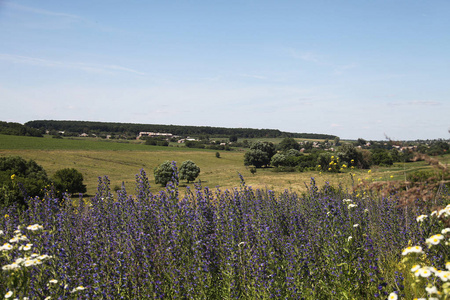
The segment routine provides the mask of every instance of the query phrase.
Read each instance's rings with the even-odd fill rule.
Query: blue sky
[[[33,119],[74,120],[279,129],[283,131],[333,134],[345,139],[383,140],[386,136],[400,140],[450,138],[450,1],[282,1],[247,0],[237,1],[106,1],[102,0],[54,1],[0,1],[0,121],[24,123]]]

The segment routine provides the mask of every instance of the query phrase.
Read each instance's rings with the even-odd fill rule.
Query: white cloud
[[[346,71],[358,67],[358,65],[354,63],[350,63],[350,64],[340,66],[336,66],[335,71],[334,69],[334,74],[336,75],[340,75],[344,73]]]
[[[394,106],[435,106],[442,105],[442,103],[438,101],[428,100],[414,100],[410,101],[402,101],[390,102],[389,105]]]
[[[321,60],[320,56],[315,53],[311,52],[298,52],[295,50],[291,49],[291,54],[293,58],[304,60],[304,61],[317,63],[321,62]]]
[[[243,77],[257,79],[262,80],[267,79],[267,77],[259,75],[245,74],[240,74],[241,77]]]
[[[58,12],[51,11],[32,7],[22,5],[12,2],[4,2],[3,4],[13,9],[32,13],[42,15],[48,16],[61,17],[73,19],[77,19],[81,20],[81,17],[76,15]]]
[[[63,68],[81,70],[86,72],[103,73],[108,73],[110,74],[118,72],[123,73],[133,73],[139,75],[146,75],[145,73],[129,68],[124,67],[115,65],[105,65],[95,64],[76,62],[67,62],[44,59],[40,58],[17,55],[10,54],[0,53],[0,60],[12,63],[18,63],[36,66],[45,67]]]

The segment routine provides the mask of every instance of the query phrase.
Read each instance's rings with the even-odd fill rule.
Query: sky
[[[288,132],[333,134],[345,139],[387,140],[450,139],[450,0],[398,0],[294,1],[239,0],[144,1],[84,0],[71,1],[51,0],[35,0],[0,1],[0,121],[24,123],[33,120],[70,120],[225,127],[277,129]]]

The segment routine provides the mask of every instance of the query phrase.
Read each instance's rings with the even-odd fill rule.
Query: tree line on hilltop
[[[10,135],[25,136],[42,137],[41,131],[35,128],[32,128],[28,126],[25,126],[19,123],[12,122],[8,122],[0,121],[0,134]]]
[[[36,120],[25,123],[26,126],[40,130],[41,132],[50,131],[65,131],[65,135],[85,133],[90,134],[112,134],[131,137],[135,138],[140,132],[154,132],[169,133],[180,136],[195,136],[206,135],[224,137],[228,137],[235,136],[239,138],[271,138],[286,137],[299,138],[322,139],[335,139],[334,135],[310,133],[296,133],[284,132],[277,129],[232,128],[201,126],[165,125],[105,122],[79,121]]]

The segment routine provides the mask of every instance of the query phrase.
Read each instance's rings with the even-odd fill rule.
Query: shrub
[[[407,174],[407,180],[411,182],[411,183],[422,182],[437,182],[441,180],[442,176],[442,172],[438,171],[430,170],[419,170]]]
[[[189,160],[187,160],[182,163],[180,167],[179,172],[180,177],[179,178],[183,180],[186,179],[188,182],[193,181],[197,178],[200,173],[200,169],[193,161]]]
[[[0,157],[0,186],[2,191],[0,194],[0,206],[8,206],[14,203],[21,207],[26,207],[26,199],[29,197],[40,196],[44,195],[42,190],[49,182],[47,175],[44,169],[33,160],[26,161],[26,160],[18,156]]]
[[[373,149],[371,152],[371,160],[372,164],[377,165],[385,166],[389,166],[393,165],[394,161],[390,154],[391,153],[387,150],[381,149]]]
[[[267,153],[261,150],[257,149],[252,149],[248,151],[247,151],[244,156],[244,164],[247,165],[252,165],[256,167],[257,168],[259,168],[265,165],[265,166],[269,165],[270,161],[270,159]]]
[[[358,150],[354,145],[350,144],[343,144],[339,149],[339,153],[338,151],[337,155],[343,164],[344,163],[349,167],[353,166],[362,169],[366,169],[370,168],[371,161],[370,151],[366,150]]]
[[[156,184],[161,184],[161,186],[166,186],[169,182],[173,180],[173,178],[177,176],[175,162],[171,163],[170,161],[166,161],[154,169],[154,173],[155,181]]]
[[[277,145],[278,150],[283,151],[287,151],[291,149],[300,150],[300,146],[299,143],[292,138],[285,138]]]
[[[78,193],[86,193],[86,185],[83,184],[83,176],[80,172],[73,168],[67,168],[56,171],[52,178],[55,188],[59,191],[63,192],[67,192],[71,194]]]
[[[272,157],[270,164],[275,167],[284,166],[286,162],[286,156],[284,154],[278,153]]]

